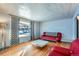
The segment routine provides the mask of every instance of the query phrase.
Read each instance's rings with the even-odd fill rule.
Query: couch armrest
[[[60,41],[62,37],[62,33],[58,32],[57,34],[57,38],[59,42]]]
[[[69,49],[61,47],[55,46],[51,49],[51,50],[49,54],[50,56],[50,54],[54,55],[55,53],[60,54],[63,56],[70,56],[71,52]]]

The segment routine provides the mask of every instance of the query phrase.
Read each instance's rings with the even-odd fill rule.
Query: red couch
[[[79,39],[77,39],[73,41],[72,42],[70,46],[70,48],[65,48],[56,46],[52,48],[48,55],[49,56],[79,56]]]
[[[59,41],[57,42],[61,41],[62,35],[60,32],[43,32],[43,33],[40,37],[40,39],[53,41]]]

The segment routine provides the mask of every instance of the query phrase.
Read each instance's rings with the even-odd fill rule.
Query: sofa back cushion
[[[49,36],[53,36],[57,37],[57,32],[44,32],[43,35]]]
[[[72,51],[71,55],[74,56],[79,56],[79,39],[75,39],[77,40],[72,41],[70,48],[71,52]]]

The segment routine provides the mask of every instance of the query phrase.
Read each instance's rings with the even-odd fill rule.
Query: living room
[[[77,51],[79,48],[77,48],[79,40],[77,39],[79,34],[78,33],[78,26],[79,12],[78,10],[79,4],[75,3],[77,4],[71,3],[2,3],[4,4],[0,4],[0,34],[1,38],[0,43],[0,55],[3,56],[76,56],[74,55],[79,56],[79,52],[75,52],[73,53],[76,47]],[[71,43],[75,42],[75,45],[72,49],[74,48],[74,50],[71,50],[71,45],[74,45],[74,44]]]

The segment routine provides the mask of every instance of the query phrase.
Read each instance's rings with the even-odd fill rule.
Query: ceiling
[[[30,20],[40,21],[53,20],[57,20],[67,18],[72,18],[77,9],[79,5],[79,4],[75,3],[77,4],[69,3],[10,3],[6,4],[8,3],[2,3],[4,4],[0,4],[0,11],[3,12],[10,14],[16,15],[19,16],[24,17]]]

